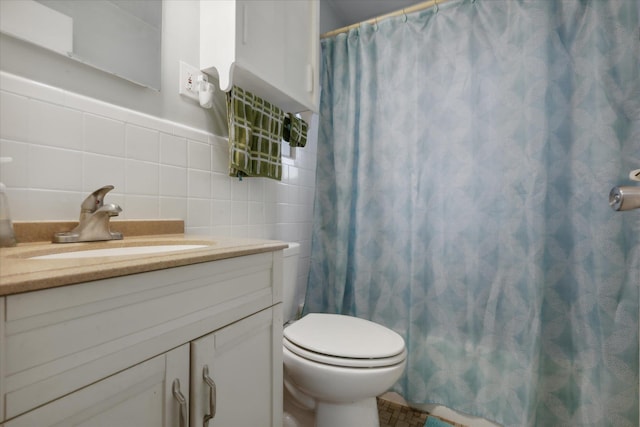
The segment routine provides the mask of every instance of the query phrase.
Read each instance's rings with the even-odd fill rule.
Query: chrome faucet
[[[104,204],[103,200],[106,194],[115,187],[111,185],[107,185],[95,191],[84,200],[81,206],[81,211],[78,225],[73,230],[66,232],[55,233],[52,240],[53,243],[60,243],[81,242],[111,240],[119,240],[123,238],[122,233],[118,232],[111,232],[109,220],[111,216],[118,216],[122,211],[121,207],[116,204]]]

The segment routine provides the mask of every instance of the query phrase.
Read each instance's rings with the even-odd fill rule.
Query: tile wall
[[[275,239],[301,242],[300,281],[307,278],[315,178],[316,148],[313,122],[309,142],[305,148],[297,149],[295,159],[284,159],[282,182],[261,178],[247,178],[241,181],[227,176],[228,164],[227,138],[123,108],[0,71],[0,155],[12,157],[14,162],[0,165],[0,180],[6,185],[13,221],[54,220],[77,220],[80,204],[89,193],[106,184],[113,184],[116,188],[106,196],[106,201],[119,204],[123,209],[120,219],[184,219],[187,232],[192,234]]]

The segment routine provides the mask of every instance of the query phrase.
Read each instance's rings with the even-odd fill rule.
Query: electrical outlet
[[[205,81],[207,81],[207,77],[195,67],[180,61],[179,66],[179,94],[195,100],[199,100],[198,89],[198,77],[202,76]]]

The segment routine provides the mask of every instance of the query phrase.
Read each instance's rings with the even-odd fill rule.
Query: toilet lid
[[[405,346],[403,338],[395,332],[383,326],[364,319],[348,316],[333,314],[310,313],[284,329],[284,337],[297,346],[312,352],[334,357],[358,359],[371,359],[390,358],[404,352]]]

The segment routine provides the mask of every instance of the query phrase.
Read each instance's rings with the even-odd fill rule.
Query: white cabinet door
[[[287,112],[317,111],[319,102],[318,66],[319,62],[319,0],[265,0],[261,1],[249,0],[200,0],[200,69],[206,73],[217,76],[221,90],[228,91],[234,85],[241,87],[274,104]]]
[[[282,324],[281,305],[278,304],[194,341],[191,344],[191,427],[213,427],[282,426],[282,349],[281,345]],[[206,371],[211,381],[209,386],[204,374]],[[209,421],[205,418],[215,412]]]
[[[183,410],[184,416],[188,418],[189,364],[189,345],[185,344],[180,347],[146,361],[27,413],[7,422],[5,427],[69,427],[73,426],[90,427],[180,427],[180,405],[175,397],[172,389],[173,382],[177,379],[186,401]],[[188,419],[185,419],[184,426],[188,426]]]

